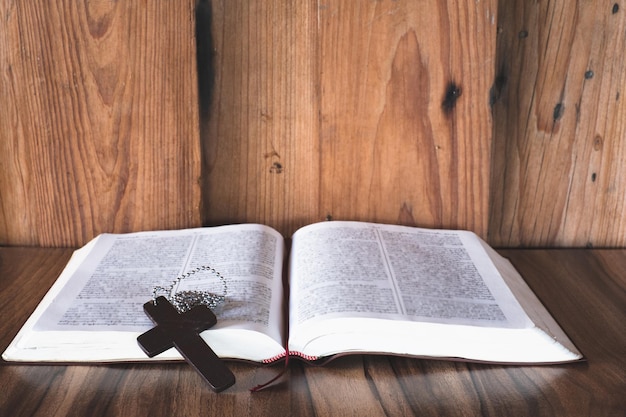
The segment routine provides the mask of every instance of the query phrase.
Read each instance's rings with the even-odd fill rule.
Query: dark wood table
[[[262,392],[250,393],[249,388],[266,381],[281,370],[281,366],[265,367],[241,363],[229,364],[238,379],[236,385],[219,394],[214,394],[186,364],[132,364],[67,366],[0,363],[0,416],[112,415],[129,416],[186,416],[201,415],[342,416],[412,415],[427,416],[626,416],[626,250],[568,250],[505,250],[499,251],[511,259],[531,287],[586,357],[587,362],[553,366],[504,366],[378,356],[352,356],[337,360],[323,367],[314,367],[295,361],[290,361],[285,377]],[[0,350],[4,350],[61,271],[71,254],[70,249],[0,248]]]

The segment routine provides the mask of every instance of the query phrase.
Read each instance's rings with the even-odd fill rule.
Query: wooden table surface
[[[582,363],[551,366],[504,366],[377,356],[352,356],[337,360],[323,367],[314,367],[291,361],[284,378],[264,391],[252,393],[248,389],[274,376],[282,368],[229,363],[237,379],[236,385],[219,394],[213,393],[186,364],[132,364],[75,366],[25,365],[0,362],[0,416],[113,415],[136,416],[249,415],[296,416],[352,415],[356,416],[399,415],[440,416],[625,416],[626,409],[626,250],[568,250],[505,250],[499,251],[511,259],[532,288],[588,360]],[[4,350],[58,275],[71,255],[70,249],[0,248],[0,350]]]

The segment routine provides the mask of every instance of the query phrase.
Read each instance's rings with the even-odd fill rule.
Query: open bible
[[[580,360],[582,356],[508,261],[469,231],[436,230],[358,222],[329,221],[302,227],[292,237],[288,255],[284,238],[274,229],[259,224],[249,224],[180,230],[101,235],[74,253],[65,269],[2,356],[7,361],[46,362],[102,362],[182,359],[173,348],[150,360],[137,345],[137,336],[153,326],[141,307],[153,297],[153,287],[169,285],[176,277],[192,269],[209,265],[226,278],[227,300],[214,309],[218,324],[200,334],[220,357],[270,363],[290,355],[312,361],[324,361],[341,354],[366,353],[415,356],[506,363],[554,363]],[[179,291],[191,289],[220,292],[223,284],[211,274],[192,274],[177,283]]]

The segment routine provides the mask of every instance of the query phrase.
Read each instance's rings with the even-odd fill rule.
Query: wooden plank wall
[[[257,222],[276,227],[281,233],[288,233],[294,225],[308,223],[318,215],[320,161],[318,137],[319,97],[316,56],[316,1],[223,1],[204,2],[210,17],[199,23],[212,28],[212,59],[206,70],[200,69],[201,79],[214,73],[211,107],[203,121],[201,136],[205,161],[203,172],[203,218],[205,224]]]
[[[239,222],[261,222],[275,227],[286,236],[302,225],[327,218],[360,220],[472,229],[497,246],[626,246],[625,203],[626,129],[624,48],[626,5],[619,1],[515,0],[460,1],[240,0],[201,0],[197,38],[202,59],[195,61],[194,2],[132,2],[56,0],[35,5],[25,1],[0,1],[0,245],[79,246],[102,231],[117,232]]]
[[[127,2],[55,0],[42,2],[0,1],[0,244],[50,246],[80,246],[98,233],[193,226],[200,224],[200,149],[199,145],[193,1],[177,2],[132,1]]]
[[[494,91],[494,151],[490,219],[490,242],[500,246],[626,247],[626,1],[517,0],[500,0],[499,11],[496,81]]]
[[[492,129],[489,96],[494,70],[496,1],[326,1],[223,1],[212,1],[212,11],[215,77],[212,109],[202,138],[206,155],[203,217],[208,224],[254,221],[272,225],[287,236],[302,225],[327,218],[466,228],[485,236],[487,229],[490,151]]]

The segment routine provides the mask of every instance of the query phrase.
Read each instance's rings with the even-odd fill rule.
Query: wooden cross
[[[144,333],[137,338],[138,343],[144,352],[150,357],[154,357],[172,347],[176,348],[190,365],[198,371],[215,392],[219,392],[235,384],[235,378],[232,373],[200,336],[199,333],[215,325],[217,320],[211,309],[204,305],[199,305],[181,314],[165,297],[161,296],[144,304],[144,311],[157,326]]]

